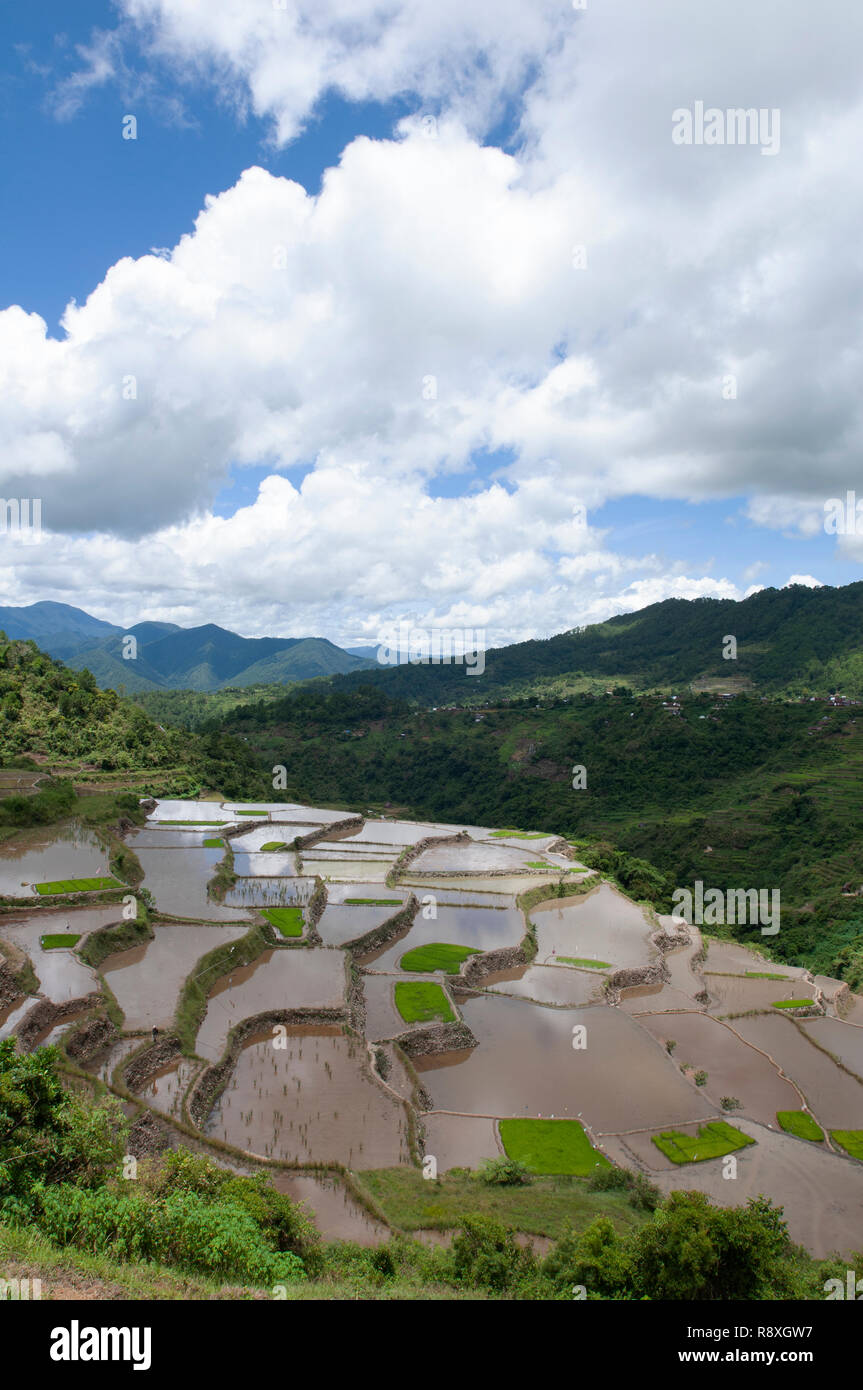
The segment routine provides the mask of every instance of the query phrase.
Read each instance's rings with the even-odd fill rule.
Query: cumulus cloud
[[[112,266],[84,304],[68,306],[59,341],[23,305],[0,313],[0,484],[7,497],[42,490],[44,520],[65,555],[81,533],[102,535],[101,562],[140,580],[137,540],[178,586],[171,612],[200,611],[220,553],[238,577],[243,630],[266,630],[264,591],[289,580],[298,612],[350,622],[400,603],[443,617],[461,604],[503,633],[564,625],[684,589],[733,596],[731,581],[683,577],[660,556],[624,557],[576,515],[625,494],[696,500],[747,494],[749,520],[806,537],[823,533],[823,500],[856,485],[863,432],[857,307],[863,286],[858,230],[863,204],[855,156],[863,130],[859,53],[863,10],[825,0],[815,27],[805,0],[788,0],[782,14],[735,0],[712,12],[679,0],[610,0],[579,12],[552,0],[424,4],[417,0],[290,0],[237,6],[232,0],[123,0],[126,29],[91,53],[75,101],[133,31],[183,82],[217,81],[236,103],[271,121],[276,140],[292,139],[329,90],[355,100],[403,98],[414,113],[390,140],[353,139],[317,195],[254,167],[208,203],[179,245]],[[781,154],[766,160],[757,148],[677,147],[671,141],[671,111],[694,101],[782,109]],[[230,467],[272,469],[257,502],[227,522],[210,511]],[[460,499],[438,499],[433,481],[497,450],[513,460]],[[513,154],[480,138],[514,102],[520,129]],[[275,517],[281,546],[303,556],[303,567],[282,565],[267,516]]]

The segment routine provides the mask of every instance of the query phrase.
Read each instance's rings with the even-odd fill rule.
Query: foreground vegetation
[[[128,1167],[128,1123],[117,1100],[105,1094],[99,1102],[63,1087],[53,1047],[22,1056],[11,1039],[0,1043],[0,1253],[7,1278],[19,1267],[51,1288],[81,1282],[103,1284],[105,1297],[442,1298],[572,1299],[574,1288],[589,1300],[820,1299],[827,1278],[844,1279],[846,1260],[815,1261],[790,1241],[781,1211],[760,1197],[737,1209],[714,1208],[701,1193],[675,1193],[665,1200],[644,1178],[613,1168],[597,1169],[591,1177],[502,1181],[493,1164],[491,1175],[456,1172],[429,1183],[414,1169],[384,1170],[357,1175],[390,1220],[402,1227],[386,1244],[367,1249],[347,1242],[324,1243],[299,1206],[273,1188],[265,1172],[243,1177],[183,1148]],[[428,1247],[406,1233],[431,1225],[455,1230],[450,1245]],[[554,1233],[555,1242],[544,1255],[518,1240],[518,1230]]]

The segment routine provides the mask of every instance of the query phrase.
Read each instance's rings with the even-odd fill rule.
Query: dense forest
[[[374,686],[349,691],[341,685],[333,690],[300,690],[280,701],[237,707],[220,728],[255,751],[265,770],[286,767],[287,797],[363,809],[390,805],[414,816],[548,831],[613,847],[656,866],[660,883],[651,895],[660,909],[670,910],[672,889],[702,879],[706,886],[781,888],[782,928],[770,945],[777,956],[840,975],[859,988],[863,979],[863,835],[863,709],[741,695],[730,699],[704,694],[682,698],[676,710],[657,696],[637,695],[621,686],[616,695],[540,701],[536,696],[483,712],[445,709],[416,711]],[[577,767],[583,768],[584,788],[573,788]]]

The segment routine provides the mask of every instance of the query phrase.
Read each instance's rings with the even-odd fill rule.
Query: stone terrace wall
[[[17,1031],[17,1035],[21,1048],[26,1052],[32,1050],[37,1044],[39,1037],[46,1031],[64,1020],[89,1008],[103,1004],[102,994],[93,993],[88,995],[59,1003],[46,999],[42,1000],[29,1010]]]

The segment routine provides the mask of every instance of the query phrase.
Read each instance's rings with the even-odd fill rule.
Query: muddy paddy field
[[[742,1204],[759,1191],[784,1204],[792,1235],[819,1255],[863,1246],[863,1169],[852,1134],[863,1136],[863,1002],[843,986],[648,912],[578,863],[563,840],[467,826],[387,820],[291,804],[160,801],[125,839],[142,877],[111,892],[81,891],[55,905],[32,885],[105,877],[109,853],[96,836],[73,825],[0,848],[0,895],[14,900],[0,912],[0,1037],[13,1034],[26,1049],[56,1042],[74,1065],[154,1116],[168,1143],[190,1142],[228,1163],[267,1165],[279,1187],[307,1205],[324,1234],[374,1244],[389,1235],[373,1199],[364,1210],[363,1175],[377,1170],[470,1169],[508,1153],[516,1134],[549,1136],[549,1129],[515,1131],[506,1121],[549,1122],[557,1136],[577,1136],[578,1159],[560,1159],[560,1174],[581,1177],[608,1161],[645,1173],[664,1190],[700,1188],[725,1205]],[[147,910],[133,929],[122,903],[146,888]],[[697,1149],[705,1134],[722,1135],[727,1148],[707,1158]],[[733,1152],[737,1177],[723,1175]]]

